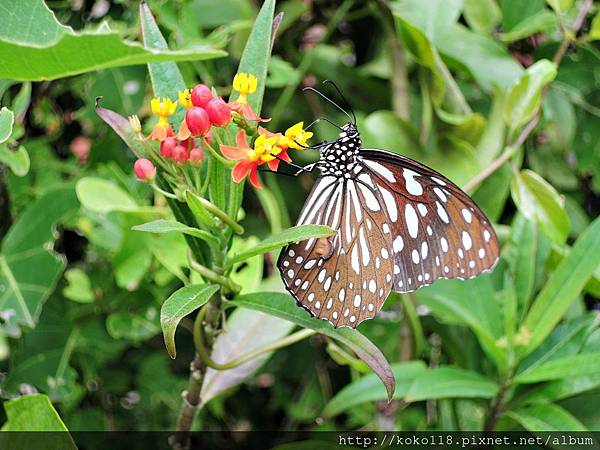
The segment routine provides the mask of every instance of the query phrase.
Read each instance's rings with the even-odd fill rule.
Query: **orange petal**
[[[267,122],[271,121],[271,118],[265,119],[262,118],[255,113],[252,108],[249,104],[245,104],[241,106],[241,111],[242,109],[243,116],[250,120],[254,121],[263,122]]]
[[[243,160],[246,155],[246,149],[238,147],[228,146],[224,145],[220,145],[220,149],[222,154],[228,159],[233,160]]]
[[[270,170],[277,172],[278,168],[280,161],[281,160],[275,159],[273,160],[272,160],[267,163]]]
[[[258,175],[258,171],[257,170],[258,166],[254,164],[250,172],[250,176],[249,178],[251,183],[254,187],[258,189],[262,189]]]
[[[255,164],[249,161],[241,160],[234,167],[232,171],[232,178],[234,182],[238,183],[242,181],[247,175]]]
[[[249,145],[247,141],[247,137],[245,131],[242,129],[237,133],[236,138],[236,142],[239,148],[240,147],[244,149],[244,150],[249,148]]]
[[[191,135],[191,133],[189,129],[185,120],[186,119],[184,119],[181,124],[178,131],[177,138],[178,140],[183,141],[189,139]]]

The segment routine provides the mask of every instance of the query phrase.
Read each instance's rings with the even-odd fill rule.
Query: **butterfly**
[[[338,140],[317,145],[321,155],[315,166],[321,172],[299,215],[297,225],[312,224],[325,225],[336,231],[332,236],[293,243],[282,249],[277,264],[286,288],[300,305],[316,317],[327,320],[337,327],[355,327],[363,321],[375,317],[391,291],[402,293],[414,291],[439,279],[468,279],[493,269],[499,258],[499,245],[494,229],[485,215],[469,196],[443,175],[416,161],[389,151],[363,148],[355,118],[319,91],[310,88],[346,114],[351,120],[340,128]]]

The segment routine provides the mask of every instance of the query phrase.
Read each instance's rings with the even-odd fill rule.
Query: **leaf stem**
[[[218,160],[222,163],[227,167],[232,167],[234,164],[234,162],[227,159],[222,156],[216,152],[212,146],[208,143],[204,137],[202,137],[202,143],[204,144],[204,148],[209,152],[211,156]]]
[[[238,293],[242,288],[236,284],[228,278],[202,265],[195,260],[191,252],[192,251],[188,251],[188,261],[191,269],[199,273],[205,279],[214,283],[219,284],[227,289],[230,293]]]
[[[152,188],[157,192],[168,198],[175,199],[179,200],[178,199],[178,197],[174,194],[168,192],[162,189],[156,185],[157,184],[153,182],[151,185]]]
[[[282,339],[249,352],[244,355],[234,359],[226,363],[217,363],[211,358],[205,346],[202,325],[205,315],[204,308],[198,314],[194,323],[194,330],[193,334],[195,347],[198,354],[204,364],[216,370],[228,370],[239,366],[263,354],[291,345],[304,339],[316,333],[313,329],[305,329],[292,334]]]
[[[244,233],[244,228],[236,222],[225,212],[203,197],[194,194],[199,202],[211,213],[218,218],[223,222],[230,226],[234,232],[240,235]]]

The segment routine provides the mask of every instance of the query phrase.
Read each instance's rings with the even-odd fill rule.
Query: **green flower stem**
[[[174,194],[168,192],[164,190],[157,186],[155,182],[152,182],[151,185],[152,188],[157,192],[168,198],[174,199],[178,199],[178,197]]]
[[[207,191],[209,184],[210,180],[211,168],[213,162],[212,158],[207,158],[207,162],[208,166],[207,167],[205,179],[202,185],[199,190],[200,197],[204,197]]]
[[[236,233],[240,235],[244,233],[244,228],[240,225],[222,210],[209,201],[202,197],[197,196],[197,198],[208,211],[223,222],[230,226],[232,230]]]
[[[191,252],[188,252],[188,260],[191,269],[199,273],[204,278],[207,280],[220,285],[226,288],[229,292],[234,293],[238,293],[242,288],[226,277],[202,265],[195,260]]]
[[[202,142],[204,145],[203,149],[204,148],[209,152],[211,156],[218,160],[227,167],[231,167],[235,164],[234,161],[231,161],[225,158],[216,152],[213,148],[206,140],[203,136],[202,138]]]
[[[218,363],[212,360],[206,347],[204,341],[204,334],[202,326],[205,316],[206,306],[197,314],[194,324],[193,334],[195,347],[198,355],[205,365],[216,370],[227,370],[235,368],[263,354],[291,345],[315,334],[315,330],[305,329],[297,332],[290,335],[285,338],[259,348],[226,363]]]

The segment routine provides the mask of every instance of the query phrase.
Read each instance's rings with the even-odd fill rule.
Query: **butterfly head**
[[[342,139],[346,138],[353,139],[359,139],[359,133],[356,124],[349,122],[342,126],[339,134],[339,138]]]

